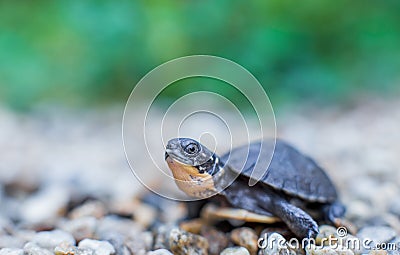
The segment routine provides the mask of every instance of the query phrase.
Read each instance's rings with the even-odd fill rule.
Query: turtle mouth
[[[165,160],[169,157],[176,161],[180,162],[179,163],[192,166],[192,163],[188,160],[178,155],[177,156],[175,152],[174,154],[174,151],[167,149],[165,153]]]

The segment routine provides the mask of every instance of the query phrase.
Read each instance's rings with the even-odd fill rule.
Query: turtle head
[[[201,198],[208,196],[212,193],[215,193],[214,181],[212,177],[220,170],[219,159],[214,153],[198,142],[189,138],[174,138],[167,142],[165,155],[165,159],[174,176],[176,182],[179,188],[189,195]]]

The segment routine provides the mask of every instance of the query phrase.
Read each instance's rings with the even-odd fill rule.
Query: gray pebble
[[[32,242],[37,244],[39,247],[44,248],[51,250],[54,250],[55,247],[63,243],[73,245],[75,245],[75,240],[71,234],[67,232],[60,230],[55,230],[51,231],[45,231],[39,232],[33,237]]]
[[[26,223],[33,224],[45,223],[48,224],[56,221],[57,217],[64,211],[67,206],[69,199],[69,193],[67,189],[57,186],[51,186],[43,189],[36,193],[32,195],[25,201],[21,204],[19,209],[20,215],[19,214],[20,219]]]
[[[0,235],[5,235],[5,234],[13,232],[14,228],[13,223],[8,219],[4,217],[0,214]],[[0,199],[0,203],[2,202]]]
[[[400,218],[400,198],[397,198],[397,199],[393,201],[390,203],[389,212],[395,215]]]
[[[229,243],[229,239],[225,233],[218,230],[214,227],[212,227],[206,226],[201,229],[201,235],[207,239],[209,244],[209,248],[208,250],[210,254],[211,255],[216,255],[220,254],[221,251],[227,247]]]
[[[24,255],[24,251],[23,249],[13,248],[2,248],[4,249],[0,249],[0,255]]]
[[[350,250],[340,246],[336,246],[332,247],[329,246],[321,247],[313,245],[311,245],[306,248],[306,254],[309,255],[354,255],[354,252]]]
[[[131,220],[122,218],[117,216],[107,216],[102,219],[97,221],[98,222],[96,230],[96,234],[99,238],[104,239],[110,233],[118,233],[126,237],[135,236],[144,230],[143,229],[143,228],[135,222]]]
[[[172,229],[176,228],[176,226],[172,225],[160,225],[155,231],[154,244],[153,249],[169,249],[169,236]]]
[[[165,249],[157,249],[159,250],[150,251],[145,255],[174,255],[171,252]]]
[[[385,226],[370,226],[362,228],[357,235],[361,240],[370,239],[375,243],[386,243],[390,241],[396,237],[396,233],[392,228]]]
[[[54,253],[49,250],[42,247],[39,247],[36,243],[32,242],[29,242],[24,245],[24,255],[54,255],[52,254]]]
[[[73,236],[78,242],[86,238],[93,238],[94,236],[97,224],[97,219],[94,217],[87,216],[89,217],[75,218],[77,219],[63,221],[62,223],[58,224],[60,229],[61,229],[72,234]]]
[[[151,247],[153,243],[153,234],[150,232],[143,232],[136,236],[132,237],[127,240],[126,240],[125,244],[132,254],[138,255],[141,254],[146,254],[147,251],[150,251]]]
[[[80,240],[78,247],[79,248],[86,248],[94,250],[94,255],[108,255],[113,254],[116,252],[113,246],[107,241],[102,241],[90,239],[85,239],[81,241]]]
[[[250,255],[250,253],[246,248],[242,247],[231,247],[223,250],[220,254],[223,255]]]
[[[15,248],[20,248],[23,246],[24,242],[24,241],[19,238],[15,236],[7,235],[0,235],[0,247]]]

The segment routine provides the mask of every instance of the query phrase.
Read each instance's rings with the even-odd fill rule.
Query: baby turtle
[[[337,190],[325,172],[311,159],[304,155],[282,140],[266,140],[254,142],[248,145],[235,148],[223,156],[219,157],[195,140],[188,138],[176,138],[169,141],[166,147],[165,159],[173,174],[178,187],[188,195],[199,198],[204,198],[217,193],[225,197],[232,207],[242,209],[241,213],[237,215],[236,219],[240,220],[265,222],[272,221],[273,216],[280,218],[298,238],[314,238],[318,232],[318,226],[316,222],[309,214],[316,211],[327,220],[336,225],[345,212],[345,208],[338,200]],[[251,174],[258,160],[269,160],[268,155],[259,154],[266,150],[260,150],[261,146],[267,146],[275,151],[264,176],[253,186],[248,185]],[[230,217],[232,213],[219,213]],[[247,158],[243,162],[243,156]],[[243,213],[244,209],[249,213]]]

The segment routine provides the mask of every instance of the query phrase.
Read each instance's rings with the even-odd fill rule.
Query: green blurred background
[[[400,82],[400,1],[394,0],[376,1],[260,1],[211,0],[193,1],[51,1],[40,0],[36,1],[0,1],[0,100],[6,105],[23,110],[30,109],[39,103],[58,103],[75,107],[98,106],[125,102],[131,90],[141,77],[159,64],[177,57],[195,54],[209,54],[228,58],[242,65],[255,75],[266,89],[274,105],[301,102],[313,102],[321,104],[344,103],[350,99],[364,94],[383,95],[394,94]],[[172,86],[162,97],[172,97],[178,93]]]

